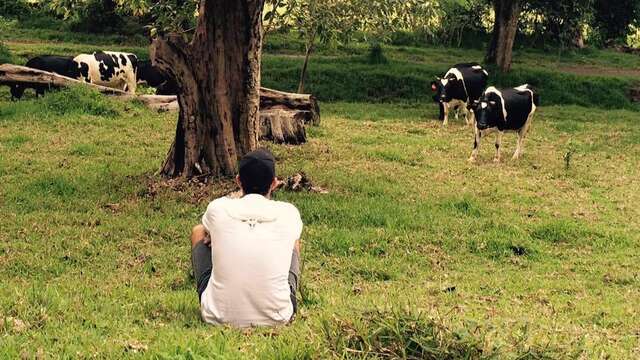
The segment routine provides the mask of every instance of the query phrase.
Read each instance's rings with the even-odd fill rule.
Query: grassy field
[[[197,298],[190,272],[188,231],[198,221],[208,202],[231,187],[227,181],[210,186],[163,182],[154,175],[168,149],[175,127],[175,114],[158,114],[133,103],[123,103],[78,88],[12,104],[6,88],[1,88],[0,99],[0,357],[97,358],[139,357],[168,359],[219,358],[367,358],[408,357],[420,352],[436,358],[635,358],[640,356],[639,272],[640,230],[640,114],[632,104],[616,111],[609,106],[546,105],[539,110],[522,160],[493,164],[493,144],[485,141],[478,164],[467,163],[473,139],[470,129],[455,121],[446,130],[435,120],[437,107],[425,100],[406,102],[394,96],[382,102],[322,102],[322,126],[309,129],[310,143],[296,147],[269,145],[279,159],[279,173],[284,176],[303,170],[330,194],[276,193],[276,199],[291,201],[301,210],[304,223],[301,316],[289,327],[243,331],[207,326],[199,320]],[[440,69],[452,62],[481,57],[480,51],[392,48],[387,52],[397,65]],[[94,43],[47,42],[28,34],[7,43],[17,57],[50,49],[90,48]],[[633,61],[624,55],[597,52],[562,62],[569,67],[626,68],[606,63],[620,56],[620,65]],[[352,50],[327,50],[315,64],[335,63],[337,67],[359,63],[367,48],[355,46]],[[519,59],[529,66],[563,77],[550,55],[527,53]],[[264,62],[286,65],[289,72],[295,58],[276,43]],[[354,87],[385,71],[361,65],[362,79]],[[505,160],[515,148],[515,136],[505,136]],[[329,79],[312,68],[311,78],[318,84]],[[606,80],[620,81],[614,74]]]

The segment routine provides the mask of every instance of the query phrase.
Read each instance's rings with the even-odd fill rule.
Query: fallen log
[[[22,85],[26,87],[42,86],[46,86],[51,89],[66,87],[82,84],[96,88],[100,92],[111,95],[135,96],[120,90],[83,82],[78,80],[53,73],[30,68],[28,67],[9,64],[2,64],[0,67],[0,85],[6,85],[10,86],[17,85]]]
[[[260,91],[260,117],[261,139],[278,143],[299,144],[306,142],[306,133],[304,128],[305,124],[320,125],[320,113],[318,103],[314,96],[307,94],[297,94],[284,92],[262,87]],[[168,111],[177,110],[179,105],[176,96],[158,95],[134,95],[120,90],[83,82],[78,80],[52,73],[17,65],[3,64],[0,67],[0,85],[21,85],[26,87],[45,86],[50,89],[73,86],[81,84],[92,87],[103,93],[126,99],[135,99],[142,102],[145,106],[160,111]]]
[[[289,93],[262,87],[260,89],[260,109],[264,109],[273,110],[277,109],[284,110],[299,110],[304,111],[304,123],[316,126],[320,124],[320,111],[317,99],[312,95],[306,94]]]

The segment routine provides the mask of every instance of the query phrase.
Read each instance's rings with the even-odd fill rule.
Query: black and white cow
[[[495,162],[500,162],[501,158],[500,153],[501,139],[504,132],[517,132],[518,136],[516,151],[513,155],[513,159],[517,159],[523,154],[523,143],[528,131],[534,114],[539,104],[539,96],[530,85],[526,84],[518,87],[499,90],[494,87],[487,88],[480,99],[468,106],[475,118],[475,137],[473,151],[468,161],[476,161],[481,139],[492,132],[496,132],[496,140],[495,145],[496,149]]]
[[[480,97],[487,84],[488,72],[476,63],[464,63],[455,65],[447,71],[443,78],[439,78],[431,83],[432,90],[435,94],[433,99],[439,104],[440,110],[440,114],[439,118],[445,127],[448,123],[449,112],[457,108],[456,115],[457,120],[459,111],[463,111],[465,115],[465,120],[467,125],[473,123],[469,115],[467,109],[468,105],[472,103]]]
[[[135,93],[137,85],[137,77],[138,59],[136,55],[122,52],[99,51],[92,54],[81,54],[72,59],[77,65],[79,73],[78,79],[90,83],[123,90],[130,93]]]
[[[44,55],[42,56],[38,56],[31,59],[24,66],[44,71],[51,72],[61,75],[73,78],[76,78],[77,72],[72,57],[48,55]],[[35,84],[28,86],[20,84],[21,85],[13,85],[10,90],[11,94],[14,99],[20,99],[22,96],[26,88],[33,88],[36,92],[37,95],[43,95],[45,91],[49,89],[49,85],[39,85]]]
[[[81,54],[75,57],[46,55],[34,57],[27,62],[25,66],[36,69],[54,73],[90,83],[123,90],[131,93],[135,93],[137,85],[138,60],[136,55],[127,53],[98,51],[92,54]],[[41,95],[51,87],[47,85],[15,85],[10,88],[13,99],[20,99],[26,88],[34,88],[37,95]]]
[[[156,67],[152,65],[151,61],[146,60],[144,61],[138,61],[137,83],[146,83],[148,86],[156,88],[156,95],[176,95],[178,91],[178,86],[176,81],[171,77],[162,72]]]

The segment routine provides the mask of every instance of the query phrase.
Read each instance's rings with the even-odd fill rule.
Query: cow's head
[[[480,100],[476,100],[467,107],[472,112],[475,119],[476,126],[479,130],[483,130],[497,126],[500,119],[501,105],[495,101],[487,99],[486,97],[482,97]]]
[[[167,78],[159,69],[152,65],[151,61],[138,61],[137,68],[137,82],[140,83],[145,82],[149,86],[156,87],[160,85],[165,82]]]
[[[447,103],[451,101],[455,98],[459,98],[460,99],[464,98],[464,86],[461,80],[454,77],[443,78],[445,79],[438,78],[431,83],[431,89],[434,94],[434,101],[441,103]]]

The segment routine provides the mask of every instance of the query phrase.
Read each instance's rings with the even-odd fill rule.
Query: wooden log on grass
[[[311,94],[297,94],[284,92],[262,87],[260,91],[260,117],[261,139],[278,143],[299,144],[306,142],[305,124],[320,125],[320,114],[318,102]],[[121,90],[88,83],[56,74],[22,66],[3,63],[0,67],[0,85],[22,85],[28,87],[45,86],[51,89],[79,85],[85,85],[96,89],[102,93],[126,99],[135,99],[143,103],[148,107],[160,111],[168,111],[177,110],[179,105],[176,96],[151,95],[138,95],[130,94]]]
[[[106,87],[87,83],[74,79],[53,73],[22,66],[10,64],[2,64],[0,67],[0,85],[5,85],[9,86],[18,85],[22,85],[26,87],[45,86],[51,89],[66,87],[83,84],[96,88],[100,92],[111,95],[123,95],[136,96],[127,93],[121,90]]]

